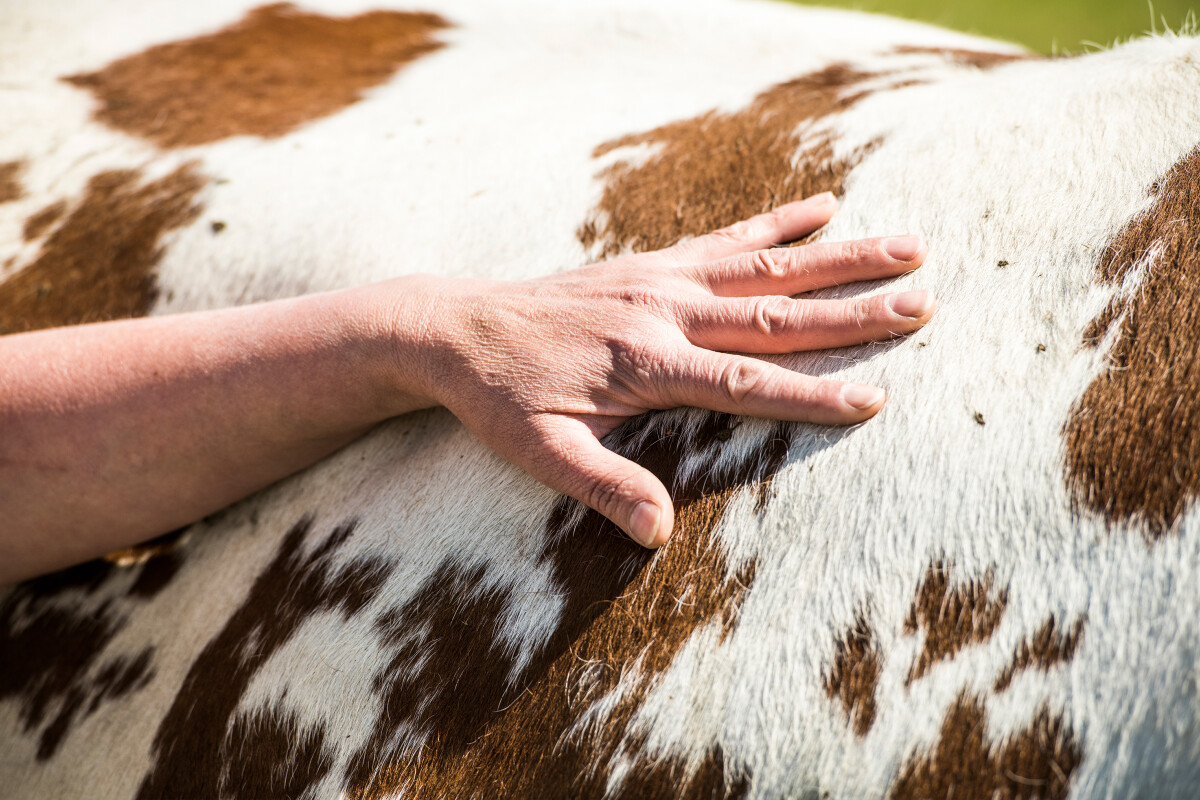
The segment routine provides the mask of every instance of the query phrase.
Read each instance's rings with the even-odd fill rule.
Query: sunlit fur
[[[888,288],[930,288],[941,304],[929,328],[902,341],[782,360],[805,371],[886,386],[890,401],[879,417],[850,431],[800,426],[761,510],[752,491],[735,494],[713,535],[731,571],[753,562],[755,576],[731,631],[699,626],[639,704],[628,728],[605,727],[619,696],[600,697],[564,735],[590,730],[623,743],[606,769],[613,794],[640,757],[697,765],[718,747],[729,773],[749,775],[749,797],[887,797],[909,765],[930,755],[959,696],[980,697],[993,746],[1029,727],[1042,708],[1070,730],[1083,759],[1070,775],[1070,798],[1194,797],[1200,781],[1200,716],[1194,667],[1200,642],[1200,519],[1192,507],[1169,534],[1152,540],[1135,521],[1110,522],[1076,501],[1066,484],[1063,431],[1076,401],[1105,367],[1106,347],[1082,348],[1083,331],[1117,290],[1095,274],[1101,250],[1150,200],[1151,185],[1200,144],[1200,43],[1186,36],[1151,37],[1075,58],[1022,60],[981,69],[934,55],[892,53],[897,45],[1015,51],[1012,47],[883,17],[753,2],[510,2],[429,0],[414,7],[444,15],[443,48],[412,63],[351,107],[272,139],[241,137],[169,151],[91,120],[92,96],[60,80],[154,45],[214,30],[240,19],[249,3],[55,2],[6,4],[0,34],[0,102],[12,124],[0,126],[0,162],[24,161],[22,198],[0,205],[0,277],[18,272],[40,248],[20,236],[25,219],[53,202],[78,198],[91,177],[107,169],[142,169],[148,181],[191,161],[211,180],[198,195],[199,217],[165,236],[155,314],[210,308],[359,284],[408,272],[517,279],[588,262],[577,233],[603,193],[602,168],[628,151],[592,157],[599,144],[713,110],[737,110],[770,86],[842,61],[864,71],[911,71],[915,85],[876,93],[821,124],[839,155],[876,143],[848,176],[841,212],[822,234],[827,241],[896,233],[920,233],[930,246],[926,266]],[[312,552],[339,524],[357,523],[329,569],[368,559],[380,569],[369,606],[354,614],[328,609],[303,620],[251,679],[239,709],[285,709],[306,725],[323,724],[335,759],[312,793],[339,797],[351,757],[365,744],[382,709],[372,681],[393,655],[373,621],[406,603],[441,565],[481,570],[483,586],[504,588],[511,604],[488,632],[519,665],[559,624],[564,601],[539,553],[555,495],[483,448],[446,411],[427,411],[399,419],[305,472],[192,528],[177,576],[149,601],[128,598],[120,580],[55,596],[55,606],[95,609],[107,595],[125,622],[106,655],[155,650],[149,685],[77,718],[50,759],[37,761],[38,733],[20,718],[21,697],[0,695],[0,794],[22,797],[132,797],[154,761],[152,743],[185,678],[299,520],[310,519],[303,551]],[[951,569],[951,584],[1006,594],[999,621],[908,680],[931,632],[905,623],[933,566]],[[865,732],[829,685],[841,645],[856,628],[868,631],[877,664],[873,717]],[[1017,671],[1001,692],[996,680],[1049,619],[1083,632],[1068,658]],[[695,458],[696,470],[755,460],[771,426],[751,420],[733,431],[719,460]],[[350,0],[321,0],[312,10],[342,15],[374,7]],[[413,730],[400,752],[417,752],[436,732]],[[662,430],[687,424],[683,412],[660,420]],[[276,609],[260,609],[268,629]]]

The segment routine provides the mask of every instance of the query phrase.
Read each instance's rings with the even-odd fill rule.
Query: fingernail
[[[910,261],[915,258],[921,248],[922,242],[919,236],[904,236],[885,239],[882,244],[889,256],[896,260],[903,261]]]
[[[850,406],[858,410],[865,410],[881,403],[885,396],[884,390],[880,388],[857,384],[846,384],[842,390],[842,399]]]
[[[889,295],[886,302],[893,312],[900,316],[916,319],[921,317],[929,312],[933,304],[933,299],[929,292],[922,290],[917,290]]]
[[[647,501],[643,501],[637,505],[630,519],[630,532],[634,539],[644,546],[648,547],[652,546],[656,538],[661,520],[661,511],[657,505]]]
[[[808,198],[805,202],[808,204],[815,206],[822,206],[836,202],[836,196],[831,192],[825,192]]]

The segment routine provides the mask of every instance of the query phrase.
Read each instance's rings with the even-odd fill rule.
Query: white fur
[[[750,2],[589,3],[430,0],[410,6],[447,16],[446,48],[414,63],[356,105],[273,141],[243,137],[167,154],[88,120],[91,97],[57,80],[157,43],[192,36],[239,19],[247,2],[3,2],[0,35],[0,107],[19,121],[0,128],[0,160],[29,159],[28,197],[0,207],[0,256],[17,255],[16,270],[36,254],[19,239],[24,217],[52,201],[73,196],[101,169],[144,166],[151,176],[198,157],[204,173],[230,181],[204,189],[202,218],[169,237],[156,314],[207,308],[363,283],[409,271],[519,279],[585,263],[575,232],[601,193],[592,148],[605,141],[709,110],[744,106],[759,90],[833,62],[922,66],[934,83],[872,96],[830,123],[841,153],[880,137],[883,143],[854,170],[828,240],[911,231],[927,238],[931,255],[923,269],[890,285],[933,289],[941,307],[929,329],[901,342],[782,360],[810,372],[887,386],[891,400],[879,418],[850,431],[810,427],[793,446],[765,515],[745,495],[735,500],[718,532],[736,564],[754,558],[758,572],[734,633],[721,644],[714,628],[698,631],[634,719],[654,751],[699,759],[714,743],[753,776],[754,798],[794,797],[818,789],[836,798],[882,797],[909,755],[936,740],[946,709],[964,688],[986,696],[990,739],[1025,728],[1043,702],[1073,726],[1086,754],[1072,784],[1072,798],[1193,797],[1200,782],[1200,721],[1195,666],[1200,640],[1200,519],[1193,508],[1178,532],[1149,547],[1139,532],[1072,515],[1064,479],[1062,429],[1071,405],[1104,366],[1104,354],[1079,350],[1081,332],[1114,291],[1096,283],[1098,250],[1145,204],[1150,183],[1200,142],[1200,43],[1188,38],[1152,38],[1076,59],[1017,63],[985,71],[943,65],[925,56],[879,56],[895,44],[1008,48],[928,27],[874,16]],[[0,785],[15,796],[124,796],[137,790],[157,725],[198,653],[222,625],[299,516],[315,513],[314,539],[352,516],[360,523],[338,562],[371,553],[396,566],[376,604],[355,623],[333,613],[310,619],[256,677],[242,707],[268,706],[282,696],[307,719],[327,721],[344,759],[369,731],[377,712],[369,683],[387,658],[364,621],[404,601],[444,560],[487,567],[487,581],[514,588],[523,605],[506,615],[501,639],[516,651],[542,641],[562,611],[550,577],[535,561],[553,494],[482,448],[448,413],[434,411],[399,419],[315,467],[196,529],[181,575],[153,603],[129,610],[135,623],[111,646],[114,652],[155,644],[157,675],[149,687],[77,724],[53,760],[37,765],[11,702],[0,703]],[[922,639],[902,634],[904,616],[928,564],[938,557],[969,577],[992,569],[1010,604],[993,638],[937,665],[908,690],[903,681]],[[835,643],[863,609],[884,652],[877,721],[860,739],[822,687]],[[1000,696],[989,689],[1017,645],[1052,613],[1067,623],[1086,613],[1087,627],[1075,659],[1048,672],[1026,671]],[[326,0],[305,7],[344,15],[380,4]],[[739,427],[730,446],[756,448],[765,426]]]

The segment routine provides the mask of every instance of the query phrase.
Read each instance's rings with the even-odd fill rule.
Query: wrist
[[[447,300],[448,293],[437,290],[442,279],[415,274],[341,292],[338,300],[343,306],[343,318],[349,320],[355,336],[367,354],[371,377],[369,390],[376,399],[383,419],[442,404],[436,354],[445,348],[452,322]]]

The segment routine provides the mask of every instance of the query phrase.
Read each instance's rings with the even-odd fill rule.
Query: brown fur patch
[[[10,202],[21,198],[25,194],[20,178],[25,166],[24,161],[11,161],[9,162],[0,162],[0,203]]]
[[[912,635],[923,629],[925,635],[924,644],[906,679],[906,686],[921,678],[938,662],[952,657],[966,646],[987,641],[998,626],[1006,608],[1008,596],[1007,589],[993,594],[993,579],[990,572],[981,579],[960,583],[953,582],[949,563],[935,562],[929,568],[918,589],[904,626],[905,633]]]
[[[105,654],[108,647],[129,624],[129,603],[150,600],[169,584],[179,567],[177,556],[149,560],[137,569],[125,570],[103,561],[94,561],[16,585],[0,602],[0,700],[17,700],[19,717],[26,733],[38,736],[37,760],[51,759],[77,723],[95,713],[104,702],[121,698],[145,687],[153,677],[154,648],[148,647],[135,652]],[[96,606],[95,598],[106,598]]]
[[[927,47],[906,45],[894,48],[891,52],[900,55],[930,55],[939,57],[953,64],[981,69],[987,69],[1020,61],[1040,60],[1045,57],[1032,52],[1019,54],[990,52],[967,49]]]
[[[745,110],[729,113],[712,111],[693,119],[672,123],[645,133],[629,135],[598,146],[594,154],[597,158],[624,146],[649,145],[659,148],[642,163],[615,162],[600,174],[606,184],[599,205],[576,235],[600,259],[626,251],[643,252],[667,247],[685,237],[701,235],[791,201],[827,191],[842,195],[847,175],[870,148],[836,159],[829,135],[809,132],[814,123],[849,108],[871,93],[858,85],[878,75],[857,71],[845,65],[834,65],[774,87],[758,95]]]
[[[1064,430],[1067,448],[1066,479],[1078,504],[1113,521],[1140,524],[1152,540],[1171,530],[1200,491],[1200,358],[1196,358],[1200,315],[1200,155],[1198,149],[1172,167],[1154,186],[1152,207],[1129,222],[1105,249],[1097,266],[1100,278],[1116,287],[1139,265],[1146,264],[1145,277],[1128,298],[1117,298],[1085,332],[1085,341],[1093,341],[1120,318],[1118,334],[1108,357],[1111,367],[1093,381],[1076,403]]]
[[[683,430],[666,429],[654,413],[630,422],[609,440],[610,447],[650,468],[671,488],[678,514],[672,540],[654,556],[636,545],[601,516],[590,510],[578,517],[575,501],[560,500],[547,523],[544,560],[552,569],[564,603],[558,627],[519,675],[512,675],[513,656],[504,654],[495,639],[496,617],[509,602],[501,590],[485,589],[484,572],[446,567],[427,582],[410,605],[385,622],[387,629],[410,639],[379,679],[386,709],[368,745],[355,757],[350,784],[359,798],[379,798],[399,791],[418,798],[496,797],[604,797],[612,758],[623,752],[635,761],[618,792],[630,797],[739,797],[750,780],[715,751],[693,773],[669,758],[646,760],[643,739],[628,728],[641,702],[695,631],[709,625],[719,625],[722,639],[732,630],[744,595],[753,579],[753,565],[732,569],[712,535],[733,495],[773,474],[782,465],[791,437],[782,425],[748,461],[714,475],[706,469],[686,479],[679,470],[684,457],[694,453],[710,464],[725,448],[719,433],[728,428],[729,417],[707,413],[701,425]],[[570,733],[596,701],[619,692],[608,714],[597,725]],[[404,755],[417,749],[402,731],[416,731],[426,743],[419,757]],[[439,632],[436,637],[411,639],[416,622]]]
[[[22,234],[25,241],[31,241],[40,237],[51,227],[61,219],[67,208],[66,201],[60,200],[45,207],[27,218],[24,224]]]
[[[876,715],[876,693],[882,665],[878,649],[874,642],[872,632],[864,616],[860,614],[855,617],[855,623],[836,643],[833,669],[825,679],[825,690],[830,699],[838,698],[858,737],[865,736],[872,726]]]
[[[671,798],[675,800],[743,800],[750,792],[749,776],[742,772],[730,772],[721,748],[718,746],[706,754],[700,765],[690,772],[685,764],[673,758],[658,758],[632,771],[614,793],[605,796],[605,800],[642,800],[646,798]]]
[[[254,780],[253,790],[264,789],[262,796],[277,796],[267,788],[287,787],[299,794],[322,778],[330,767],[322,728],[289,727],[287,717],[268,712],[250,717],[237,716],[238,704],[255,674],[307,619],[320,612],[337,612],[347,617],[359,613],[386,579],[385,568],[375,561],[357,560],[335,569],[332,558],[353,533],[354,522],[339,527],[307,554],[304,550],[313,523],[307,518],[296,524],[283,539],[272,562],[258,576],[241,605],[195,660],[158,730],[152,746],[152,767],[138,790],[141,800],[165,797],[219,797],[229,781],[245,778]],[[229,755],[241,746],[259,748],[239,755],[239,760],[229,764]],[[298,771],[279,776],[271,765],[290,765]]]
[[[146,315],[157,294],[154,270],[162,256],[160,241],[164,234],[193,220],[199,211],[193,200],[205,182],[190,164],[162,178],[142,185],[137,171],[104,171],[90,180],[83,198],[50,237],[44,241],[37,259],[0,284],[0,334]]]
[[[298,10],[290,4],[273,4],[252,11],[243,20],[216,33],[154,47],[117,61],[94,73],[67,77],[65,81],[92,91],[101,101],[96,118],[121,131],[148,139],[163,147],[200,145],[236,135],[278,137],[309,121],[330,115],[360,100],[364,91],[386,81],[402,66],[443,46],[431,35],[449,24],[436,14],[387,11],[373,11],[347,18],[335,18]]]
[[[264,798],[299,798],[326,775],[333,766],[335,754],[327,742],[326,725],[320,722],[306,727],[292,712],[279,708],[270,708],[236,716],[221,747],[220,756],[222,767],[219,781],[220,793],[217,797],[233,800],[260,800]]]
[[[1040,709],[1029,727],[1000,742],[989,741],[986,735],[987,715],[982,699],[963,693],[947,712],[938,740],[931,751],[922,756],[912,755],[888,796],[893,800],[1064,800],[1068,794],[1072,775],[1083,759],[1083,752],[1072,731],[1060,717],[1051,715],[1046,706]]]
[[[1064,633],[1059,631],[1054,617],[1050,617],[1036,633],[1031,641],[1027,638],[1021,641],[1010,663],[996,680],[994,686],[995,692],[1002,692],[1008,688],[1016,674],[1030,668],[1036,668],[1047,671],[1056,664],[1066,662],[1072,659],[1082,637],[1085,621],[1082,617],[1074,623],[1070,629]]]

